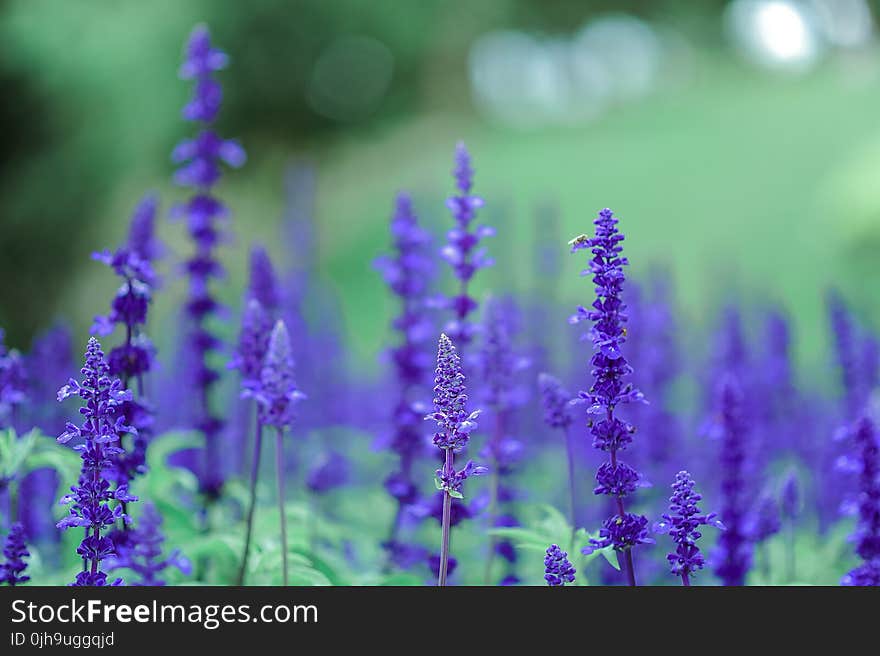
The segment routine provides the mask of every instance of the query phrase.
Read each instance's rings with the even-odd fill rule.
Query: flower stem
[[[498,461],[496,456],[497,446],[502,440],[504,431],[502,413],[497,407],[495,413],[494,431],[492,437],[492,443],[489,449],[491,455],[490,466],[490,499],[488,511],[488,521],[490,529],[494,528],[499,512],[499,491],[500,481]],[[484,585],[491,585],[491,578],[497,543],[497,539],[493,534],[489,539],[489,546],[484,573]]]
[[[254,439],[254,451],[251,464],[250,493],[249,505],[247,513],[245,542],[243,554],[237,581],[238,586],[244,585],[246,571],[252,535],[253,521],[256,503],[256,491],[259,472],[262,437],[262,424],[258,419],[256,423]]]
[[[438,580],[438,586],[446,586],[449,553],[451,518],[451,511],[452,499],[448,490],[444,490],[442,524],[442,530],[441,547]],[[445,456],[444,470],[449,472],[454,470],[453,463],[453,453],[452,448],[444,448]]]
[[[284,471],[282,431],[279,427],[276,432],[276,472],[280,521],[280,529],[282,552],[283,576],[283,585],[288,586],[288,559],[287,536],[284,488]]]
[[[689,575],[685,572],[681,572],[682,585],[687,587],[690,586]]]
[[[575,460],[573,439],[572,441],[569,427],[563,427],[566,447],[568,472],[570,515],[570,519],[572,530],[572,539],[574,539],[574,534],[577,530],[576,509],[575,469]]]

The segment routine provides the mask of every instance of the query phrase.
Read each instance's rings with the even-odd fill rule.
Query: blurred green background
[[[277,237],[285,199],[282,178],[291,161],[315,166],[318,272],[336,293],[359,364],[373,364],[394,305],[370,262],[388,246],[387,219],[396,190],[412,190],[418,211],[439,238],[449,223],[444,204],[454,143],[463,138],[475,158],[477,191],[488,201],[483,217],[497,226],[500,235],[488,245],[500,264],[481,279],[485,288],[518,292],[534,287],[533,252],[543,206],[558,208],[561,258],[568,238],[588,230],[595,211],[608,205],[621,215],[634,276],[643,277],[658,263],[670,266],[687,324],[709,327],[720,304],[733,297],[755,305],[781,301],[796,319],[796,348],[801,360],[815,367],[825,366],[824,291],[839,286],[868,322],[880,320],[873,289],[877,281],[876,251],[880,238],[880,53],[873,34],[878,7],[860,0],[760,1],[627,1],[453,0],[178,2],[8,0],[0,5],[0,321],[10,344],[26,350],[34,333],[58,318],[72,321],[83,341],[92,316],[104,310],[115,284],[105,267],[89,260],[89,252],[120,243],[135,201],[148,189],[159,190],[163,204],[161,235],[169,247],[165,288],[155,306],[159,321],[171,316],[182,291],[172,266],[189,252],[182,226],[166,220],[168,208],[186,194],[170,185],[172,146],[194,130],[179,117],[190,88],[176,76],[185,37],[198,21],[209,24],[217,44],[231,54],[231,67],[220,75],[226,93],[218,131],[242,141],[251,157],[244,169],[228,174],[219,191],[233,209],[232,240],[220,254],[232,274],[221,295],[234,305],[242,294],[249,241],[262,240],[279,259],[285,255]],[[565,260],[561,297],[572,304],[584,298],[579,262]]]

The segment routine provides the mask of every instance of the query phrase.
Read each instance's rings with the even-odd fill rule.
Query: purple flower
[[[83,560],[83,569],[74,585],[106,585],[106,575],[100,569],[102,561],[115,554],[114,541],[103,532],[113,527],[117,520],[128,521],[122,506],[138,499],[129,494],[126,485],[117,485],[114,489],[104,475],[105,470],[112,468],[116,457],[123,453],[119,443],[121,433],[136,433],[135,429],[125,424],[121,406],[132,398],[131,392],[123,388],[122,382],[111,374],[99,342],[93,337],[88,341],[81,381],[72,379],[58,391],[58,401],[77,395],[84,401],[80,413],[85,419],[81,427],[68,422],[65,432],[58,437],[58,442],[66,443],[75,438],[82,438],[84,443],[74,447],[81,452],[82,468],[78,483],[71,487],[71,493],[62,497],[60,503],[69,506],[69,515],[57,523],[57,528],[64,529],[74,527],[85,528],[86,535],[76,550]]]
[[[15,409],[25,401],[27,388],[27,378],[23,360],[17,350],[7,350],[5,343],[5,333],[0,327],[0,428],[11,426]]]
[[[294,377],[294,365],[289,337],[285,324],[279,320],[273,328],[263,366],[261,370],[259,388],[245,395],[252,396],[258,404],[260,422],[265,426],[273,426],[281,430],[289,427],[293,422],[295,405],[306,396],[297,388]]]
[[[768,491],[761,494],[758,500],[751,519],[751,525],[748,532],[753,542],[757,543],[761,542],[778,533],[781,529],[780,507],[777,501],[773,494]]]
[[[721,467],[721,515],[724,519],[726,529],[719,539],[714,556],[714,571],[726,586],[741,586],[745,584],[745,577],[752,564],[752,544],[748,534],[748,500],[745,475],[747,430],[744,414],[744,396],[737,379],[731,374],[722,379],[719,390],[717,432],[721,442],[719,459]]]
[[[191,364],[187,369],[187,386],[193,397],[186,402],[193,408],[192,426],[204,433],[206,440],[204,464],[193,469],[198,473],[201,490],[209,500],[218,496],[224,481],[218,442],[223,425],[222,419],[213,413],[210,402],[212,389],[218,379],[218,374],[208,363],[209,355],[220,347],[220,340],[208,329],[208,321],[222,309],[211,292],[211,281],[225,274],[213,250],[222,238],[219,222],[228,216],[227,207],[211,193],[221,176],[223,164],[236,168],[242,166],[247,158],[239,142],[221,138],[209,128],[218,113],[222,99],[222,88],[212,77],[213,73],[225,67],[228,61],[226,54],[213,47],[207,27],[200,25],[191,32],[180,74],[182,78],[194,80],[193,96],[182,112],[185,119],[203,124],[202,130],[193,138],[184,140],[175,147],[171,157],[179,167],[173,176],[176,184],[193,188],[195,193],[187,202],[174,210],[174,216],[185,216],[195,251],[184,265],[189,277],[189,291],[185,309],[189,321],[188,334],[184,340],[188,352],[181,358]]]
[[[319,462],[309,470],[306,480],[306,485],[308,489],[317,494],[323,494],[333,489],[341,487],[348,482],[350,475],[350,464],[348,458],[335,451],[331,451],[328,455],[321,458]]]
[[[465,383],[465,377],[461,370],[460,358],[453,343],[449,337],[442,333],[439,340],[437,360],[434,382],[434,411],[424,418],[436,421],[438,428],[432,441],[438,448],[458,452],[467,446],[470,433],[477,427],[476,420],[481,411],[469,412],[466,407],[468,398]]]
[[[545,570],[545,574],[544,578],[549,586],[563,586],[567,583],[573,583],[575,579],[576,570],[569,560],[567,552],[561,550],[558,545],[553,544],[546,550],[546,554],[544,560]]]
[[[229,368],[238,370],[241,376],[241,384],[242,390],[254,389],[259,386],[263,362],[269,345],[269,339],[272,328],[272,323],[262,304],[255,298],[251,298],[248,302],[243,315],[238,345],[232,360],[228,364]]]
[[[13,523],[4,543],[3,554],[6,561],[0,565],[0,584],[5,583],[14,586],[27,582],[31,578],[24,574],[27,564],[24,559],[30,556],[25,542],[24,529],[22,523]]]
[[[797,474],[793,470],[788,472],[782,484],[781,497],[781,508],[782,514],[788,519],[793,520],[799,515],[801,501]]]
[[[143,196],[133,212],[130,222],[127,245],[128,249],[135,253],[142,261],[152,262],[160,258],[164,251],[164,247],[159,241],[155,233],[155,221],[159,204],[158,196],[151,191]]]
[[[880,586],[880,449],[874,424],[868,417],[864,416],[857,421],[852,431],[857,452],[853,460],[858,473],[859,489],[857,500],[858,522],[852,538],[856,545],[856,554],[863,559],[862,564],[847,573],[841,580],[841,585],[854,586]]]
[[[838,292],[831,290],[827,296],[827,304],[837,360],[843,389],[845,410],[851,416],[859,412],[871,390],[872,369],[877,369],[872,356],[866,362],[864,357],[867,351],[869,355],[875,348],[870,338],[866,339],[869,348],[865,348],[861,331],[845,302]]]
[[[249,281],[248,296],[258,301],[268,313],[273,314],[278,311],[281,301],[281,293],[273,265],[267,251],[261,246],[255,246],[251,248],[249,267]]]
[[[690,585],[690,576],[704,567],[705,561],[696,541],[703,535],[699,530],[701,526],[712,526],[724,530],[724,526],[716,517],[715,513],[702,514],[697,504],[702,500],[702,496],[694,490],[695,484],[688,471],[682,471],[677,474],[672,487],[673,493],[670,499],[669,513],[662,515],[662,520],[654,526],[655,533],[668,533],[676,545],[676,551],[667,555],[667,559],[671,567],[671,573],[681,577],[684,585]]]
[[[541,373],[538,378],[538,384],[542,397],[545,423],[550,427],[565,430],[572,424],[573,420],[571,413],[571,394],[564,388],[559,380],[550,374]]]
[[[494,234],[494,229],[487,226],[472,227],[472,223],[476,216],[476,211],[483,206],[484,202],[482,198],[471,194],[473,176],[470,155],[463,143],[459,143],[456,148],[453,174],[459,194],[448,198],[446,203],[456,222],[456,226],[447,233],[447,243],[441,250],[441,257],[451,265],[453,272],[459,283],[459,293],[446,299],[445,305],[454,312],[454,318],[446,325],[446,331],[457,344],[464,346],[472,342],[474,327],[469,321],[469,316],[478,308],[478,302],[468,293],[468,285],[477,270],[490,266],[494,263],[486,254],[485,248],[479,248],[479,244],[482,239]]]
[[[627,574],[631,585],[635,585],[631,548],[638,544],[654,542],[647,534],[647,518],[625,512],[623,498],[631,493],[640,485],[638,472],[618,460],[618,452],[626,448],[631,441],[635,428],[614,414],[617,405],[644,400],[642,394],[625,379],[633,372],[621,350],[627,335],[623,324],[627,321],[626,306],[621,298],[625,276],[623,268],[629,262],[621,255],[624,236],[617,229],[618,220],[608,208],[602,210],[594,221],[596,233],[593,238],[582,235],[571,241],[572,253],[587,248],[592,254],[588,268],[581,275],[592,275],[596,297],[590,310],[580,306],[570,322],[591,321],[593,325],[589,335],[593,343],[594,352],[590,360],[594,382],[589,392],[580,391],[577,402],[588,404],[588,423],[593,439],[593,447],[609,453],[609,461],[598,469],[596,493],[610,495],[616,498],[617,513],[605,521],[597,539],[592,539],[583,552],[590,553],[595,549],[610,546],[624,555],[627,565]]]
[[[413,463],[424,448],[423,419],[424,412],[418,401],[428,383],[431,364],[431,354],[427,344],[434,334],[432,323],[426,313],[426,295],[433,273],[433,265],[429,254],[430,236],[420,227],[409,196],[404,193],[398,193],[390,227],[393,240],[394,255],[377,258],[374,265],[381,272],[388,287],[399,300],[400,313],[392,322],[392,327],[399,336],[399,342],[390,352],[397,383],[397,398],[392,410],[393,434],[390,440],[390,448],[398,455],[398,467],[385,479],[385,488],[399,505],[386,545],[399,552],[405,547],[398,536],[403,512],[419,500],[418,489],[413,479]],[[389,553],[391,560],[399,564],[404,561]]]
[[[162,517],[151,502],[147,502],[144,506],[141,516],[136,527],[126,532],[124,548],[117,544],[117,554],[108,565],[108,569],[113,570],[124,568],[136,573],[140,580],[129,584],[137,586],[165,586],[165,581],[160,578],[163,571],[170,567],[175,567],[185,574],[189,574],[191,570],[190,562],[176,549],[163,558],[163,545],[165,538],[161,531]]]

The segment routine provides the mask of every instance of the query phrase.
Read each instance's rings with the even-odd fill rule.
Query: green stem
[[[283,573],[283,585],[288,586],[288,560],[287,533],[285,507],[284,482],[283,441],[282,429],[278,428],[276,431],[276,471],[279,511],[280,515],[280,529],[282,553]]]
[[[257,485],[259,473],[262,438],[262,425],[258,418],[256,425],[254,439],[254,451],[251,464],[250,493],[249,505],[247,513],[245,542],[243,554],[237,581],[238,586],[244,585],[252,535],[253,521],[256,503],[257,491]]]

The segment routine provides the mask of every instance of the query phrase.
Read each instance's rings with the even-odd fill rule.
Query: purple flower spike
[[[546,554],[544,560],[545,570],[545,574],[544,578],[549,586],[563,586],[567,583],[573,583],[575,579],[576,570],[569,560],[567,552],[561,550],[558,545],[553,544],[546,550]]]
[[[117,553],[114,541],[105,532],[112,528],[117,520],[128,521],[122,505],[138,500],[122,484],[112,488],[104,473],[123,452],[119,445],[120,435],[124,433],[136,434],[136,429],[126,425],[121,406],[132,399],[131,392],[123,388],[122,382],[111,374],[99,342],[93,337],[88,341],[81,381],[72,379],[58,391],[58,400],[62,401],[71,396],[78,396],[84,401],[80,413],[85,419],[81,427],[68,422],[65,432],[58,437],[58,442],[66,443],[75,438],[84,438],[84,443],[75,448],[81,452],[82,466],[79,482],[71,488],[71,493],[62,497],[60,503],[69,506],[69,515],[57,523],[59,529],[76,527],[86,529],[86,535],[76,550],[83,560],[83,571],[78,575],[74,585],[106,585],[106,574],[100,570],[101,562]]]
[[[548,427],[559,429],[566,429],[574,422],[571,413],[571,394],[564,388],[559,380],[550,374],[542,373],[537,380],[542,397],[544,413],[544,420]]]
[[[11,426],[16,409],[26,400],[27,379],[23,360],[17,350],[7,350],[5,343],[5,333],[0,327],[0,428]]]
[[[609,453],[609,460],[598,469],[595,492],[613,497],[617,512],[603,523],[598,539],[592,539],[584,553],[611,546],[626,562],[626,572],[630,585],[636,585],[631,550],[635,545],[654,542],[648,535],[646,517],[626,512],[623,499],[643,485],[639,473],[618,459],[618,452],[624,450],[631,442],[636,428],[613,414],[620,404],[643,401],[643,395],[626,380],[633,371],[624,355],[622,347],[626,340],[626,306],[621,297],[625,278],[623,267],[629,263],[621,254],[624,237],[617,229],[618,220],[608,208],[602,210],[594,221],[595,237],[580,235],[570,242],[572,253],[588,248],[592,255],[584,275],[592,275],[596,297],[589,309],[579,307],[576,315],[569,320],[573,324],[587,319],[594,324],[589,334],[594,352],[590,360],[594,382],[589,392],[582,391],[574,402],[587,404],[588,425],[593,439],[593,447]]]
[[[259,386],[263,362],[269,345],[269,339],[272,328],[272,323],[263,306],[255,297],[248,301],[242,318],[241,329],[237,349],[232,359],[228,364],[229,369],[237,369],[241,376],[241,384],[242,390],[254,390]]]
[[[15,522],[11,527],[6,539],[3,550],[5,561],[0,567],[0,583],[6,583],[12,586],[19,585],[28,581],[30,577],[24,574],[27,564],[24,559],[30,556],[26,546],[23,525]]]
[[[720,450],[721,478],[721,515],[724,519],[726,530],[719,539],[714,556],[716,574],[726,586],[742,586],[752,563],[752,543],[749,536],[746,481],[745,477],[746,459],[745,443],[747,434],[744,412],[744,395],[735,376],[729,375],[721,381],[718,404],[719,410],[718,433],[721,441]]]
[[[129,584],[135,586],[163,586],[167,583],[160,576],[168,567],[174,567],[188,575],[191,571],[191,563],[176,549],[163,558],[163,545],[165,538],[161,531],[162,517],[150,501],[144,505],[142,514],[136,528],[129,531],[128,544],[125,548],[117,548],[118,553],[108,568],[112,570],[127,568],[136,574],[140,579]]]
[[[294,364],[289,336],[284,322],[279,320],[273,328],[263,366],[261,371],[259,388],[248,395],[253,395],[258,405],[260,420],[263,425],[284,429],[291,426],[295,417],[294,410],[297,403],[306,397],[296,386],[294,375]]]
[[[485,474],[488,470],[469,461],[463,469],[456,471],[454,467],[454,454],[467,446],[470,432],[476,428],[476,419],[480,411],[468,412],[466,406],[468,398],[458,352],[449,337],[442,333],[439,339],[434,391],[434,411],[424,418],[436,421],[438,429],[432,442],[444,452],[444,464],[437,470],[435,484],[443,493],[441,554],[440,555],[438,585],[445,586],[448,572],[449,560],[449,538],[452,519],[452,498],[463,498],[462,484],[468,477]]]
[[[393,294],[399,299],[399,313],[392,322],[392,327],[399,337],[398,344],[389,351],[397,383],[397,397],[392,411],[393,433],[390,439],[390,447],[398,455],[398,467],[385,479],[385,488],[398,504],[389,537],[384,543],[391,562],[398,564],[410,564],[420,560],[400,557],[411,551],[399,536],[404,513],[419,501],[418,489],[412,473],[414,462],[424,449],[423,422],[424,409],[420,409],[419,400],[428,384],[432,358],[428,344],[433,337],[434,329],[426,311],[427,291],[435,270],[429,254],[430,235],[420,227],[409,194],[398,193],[390,226],[394,252],[392,256],[381,257],[374,262],[375,268],[382,272],[384,280]]]
[[[143,261],[152,262],[161,257],[164,251],[164,247],[159,241],[155,233],[155,221],[159,205],[158,194],[150,192],[144,195],[136,207],[131,217],[127,245],[128,249]]]
[[[673,493],[670,499],[669,513],[662,516],[662,520],[654,526],[655,533],[668,533],[676,545],[676,551],[667,555],[672,574],[681,577],[683,585],[690,585],[690,576],[704,567],[705,561],[696,541],[703,535],[699,530],[701,526],[712,526],[723,530],[724,526],[716,517],[715,513],[702,514],[697,504],[702,500],[702,496],[694,490],[695,484],[688,471],[682,471],[677,474],[672,487]]]
[[[184,265],[189,278],[189,292],[185,306],[188,333],[184,341],[188,351],[181,359],[189,363],[186,384],[192,395],[187,401],[192,409],[191,425],[205,434],[204,460],[201,466],[191,465],[199,478],[200,490],[208,500],[217,499],[225,482],[219,443],[223,422],[211,409],[211,392],[219,377],[208,361],[212,353],[220,347],[220,341],[208,328],[209,320],[223,309],[212,294],[211,281],[224,275],[224,271],[217,259],[215,248],[223,237],[220,224],[229,214],[225,205],[213,195],[213,189],[221,178],[223,165],[238,168],[246,162],[245,151],[238,142],[221,138],[210,127],[218,112],[222,101],[222,88],[212,75],[227,65],[228,57],[212,45],[209,32],[205,26],[199,25],[191,33],[180,73],[182,78],[194,80],[193,95],[183,112],[184,119],[203,124],[194,138],[182,140],[173,150],[172,159],[179,167],[173,176],[176,184],[194,189],[194,195],[184,204],[173,211],[173,216],[185,216],[189,233],[196,249]]]
[[[469,154],[464,144],[460,143],[456,147],[454,175],[459,195],[449,197],[446,203],[456,222],[456,227],[447,232],[447,243],[441,250],[441,257],[451,265],[454,274],[460,284],[459,293],[446,299],[445,305],[453,311],[455,317],[446,325],[446,331],[459,347],[463,347],[472,341],[475,329],[470,320],[470,315],[478,308],[478,302],[468,293],[468,284],[478,269],[491,266],[494,262],[486,256],[485,249],[478,247],[481,240],[494,234],[494,230],[487,226],[480,226],[473,230],[471,225],[476,215],[477,210],[483,206],[483,199],[470,194],[473,182],[473,171]]]
[[[874,424],[869,418],[863,417],[855,423],[853,435],[857,452],[855,461],[858,474],[859,490],[857,501],[858,521],[856,530],[852,538],[856,545],[856,553],[862,558],[863,563],[846,574],[841,581],[842,586],[880,586],[880,448]]]
[[[249,273],[249,286],[248,295],[260,302],[267,312],[274,314],[278,309],[281,302],[281,293],[273,265],[267,251],[262,246],[255,246],[251,249]]]

